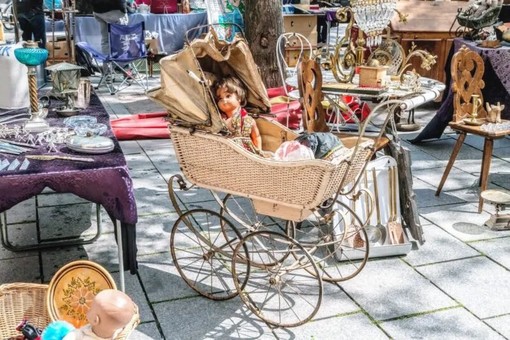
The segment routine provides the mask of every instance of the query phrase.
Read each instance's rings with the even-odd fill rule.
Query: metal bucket
[[[80,78],[78,89],[76,96],[75,103],[75,107],[78,108],[84,109],[88,107],[90,102],[91,88],[91,83],[89,79],[87,78]]]

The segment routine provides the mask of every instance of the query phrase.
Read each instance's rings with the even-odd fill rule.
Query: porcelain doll
[[[232,77],[227,77],[218,81],[215,86],[215,93],[218,107],[224,116],[227,128],[231,133],[233,137],[250,137],[253,144],[259,151],[262,146],[261,137],[254,118],[248,115],[246,111],[243,107],[246,103],[246,91],[239,79]]]
[[[62,340],[93,340],[114,339],[132,319],[136,312],[136,306],[132,300],[124,293],[120,291],[112,289],[106,289],[98,293],[93,300],[90,308],[86,315],[89,324],[78,329],[76,329],[66,335]]]

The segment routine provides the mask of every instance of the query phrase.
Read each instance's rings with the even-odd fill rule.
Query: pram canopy
[[[211,27],[209,32],[203,36],[192,41],[182,50],[176,54],[161,59],[160,63],[161,71],[161,86],[148,92],[149,97],[163,105],[168,111],[170,118],[183,126],[192,126],[209,132],[216,133],[224,129],[224,124],[217,106],[211,87],[215,80],[227,76],[237,76],[245,86],[247,91],[247,112],[270,112],[270,105],[266,90],[248,45],[244,38],[237,36],[230,42],[219,39]]]

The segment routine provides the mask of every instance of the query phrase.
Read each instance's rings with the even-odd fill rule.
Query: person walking
[[[16,17],[22,32],[22,40],[25,41],[33,40],[38,42],[40,48],[46,48],[46,39],[45,18],[43,10],[43,0],[15,0]]]
[[[101,47],[103,55],[109,53],[108,24],[122,24],[126,25],[128,21],[126,4],[126,0],[91,0],[90,2],[92,6],[94,16],[100,25],[101,37]]]

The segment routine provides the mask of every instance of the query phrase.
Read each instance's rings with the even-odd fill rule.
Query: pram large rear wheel
[[[273,231],[258,231],[247,235],[235,249],[232,268],[234,277],[240,278],[234,282],[242,300],[251,311],[266,322],[274,326],[291,327],[303,324],[310,320],[319,309],[322,299],[322,282],[319,270],[306,250],[299,243],[287,236]],[[238,253],[244,253],[246,247],[248,251],[249,261],[244,261]],[[246,286],[242,288],[241,283],[247,281]]]
[[[241,236],[235,227],[227,220],[217,213],[204,209],[195,209],[182,214],[173,226],[170,241],[171,254],[175,265],[181,276],[192,289],[205,297],[215,300],[225,300],[235,297],[238,293],[234,283],[236,276],[233,276],[231,270],[233,251],[231,243],[239,244]],[[240,246],[238,252],[239,256],[247,258],[246,246]],[[249,277],[245,276],[242,282],[238,282],[238,287],[243,287]]]
[[[330,282],[338,282],[345,281],[354,277],[363,269],[368,259],[369,245],[367,234],[358,216],[349,207],[337,202],[330,210],[317,209],[306,219],[298,224],[289,220],[289,235],[307,249],[317,265],[321,274],[322,280]]]

